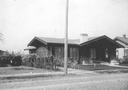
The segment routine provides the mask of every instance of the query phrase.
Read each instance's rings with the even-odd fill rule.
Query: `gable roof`
[[[119,47],[123,47],[123,46],[113,40],[108,37],[104,35],[103,36],[95,37],[91,37],[87,39],[89,40],[83,43],[80,43],[80,39],[68,39],[68,44],[79,45],[81,46],[86,45],[99,40],[105,38],[109,40],[109,41],[113,43]],[[64,38],[59,38],[61,39],[57,38],[53,38],[39,37],[34,37],[30,43],[29,42],[28,46],[32,46],[31,45],[34,40],[37,40],[46,45],[49,43],[60,44],[64,44]]]
[[[49,43],[62,44],[64,44],[64,38],[53,38],[39,37],[34,37],[32,41],[27,45],[30,46],[33,41],[36,40],[40,41],[40,42],[45,44],[46,45]],[[78,39],[68,39],[68,44],[72,44],[79,45],[80,40]]]
[[[126,37],[116,37],[114,40],[116,41],[117,40],[127,45],[128,45],[128,38]]]
[[[105,38],[106,39],[113,43],[114,44],[118,47],[120,48],[121,47],[125,47],[120,44],[116,42],[112,39],[108,37],[105,35],[101,36],[92,38],[89,38],[91,39],[86,42],[80,44],[80,46],[83,46],[91,43]]]

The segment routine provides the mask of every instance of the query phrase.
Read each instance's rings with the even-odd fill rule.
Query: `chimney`
[[[88,41],[88,34],[82,33],[80,35],[80,43],[82,43]]]
[[[126,34],[124,34],[123,37],[126,38]]]

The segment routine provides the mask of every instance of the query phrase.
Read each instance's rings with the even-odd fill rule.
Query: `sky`
[[[0,33],[3,33],[4,41],[2,44],[0,41],[0,47],[10,51],[23,51],[24,48],[26,48],[28,43],[36,36],[43,37],[47,37],[64,38],[65,30],[66,0],[0,0]],[[99,36],[106,35],[110,37],[111,38],[113,38],[117,36],[121,36],[124,34],[128,35],[128,0],[69,0],[69,15],[68,19],[69,21],[68,34],[68,38],[73,39],[79,38],[81,32],[82,33],[87,33],[89,37]]]

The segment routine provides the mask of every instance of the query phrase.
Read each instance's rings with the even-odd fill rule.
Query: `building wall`
[[[119,58],[123,58],[124,56],[128,56],[128,50],[127,52],[128,48],[127,49],[128,45],[125,44],[119,41],[115,41],[118,43],[124,46],[126,48],[118,48],[116,51],[116,56]]]
[[[36,51],[37,55],[39,55],[41,57],[54,56],[58,58],[64,58],[64,45],[54,44],[53,45],[51,44],[47,46],[42,46],[37,49]],[[70,45],[68,48],[68,57],[74,59],[79,59],[79,47],[74,45]]]
[[[124,48],[118,48],[117,51],[116,56],[119,58],[123,58],[124,54]]]
[[[72,46],[68,46],[68,57],[71,59],[79,59],[79,47],[71,45]],[[64,46],[60,45],[55,45],[54,48],[54,55],[59,58],[64,58]]]

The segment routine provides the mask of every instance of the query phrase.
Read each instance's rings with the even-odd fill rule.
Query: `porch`
[[[116,57],[116,48],[118,48],[122,47],[122,46],[111,39],[109,37],[105,36],[102,36],[94,39],[81,44],[80,51],[80,58],[87,58],[93,61],[94,62],[98,61],[109,62]]]

